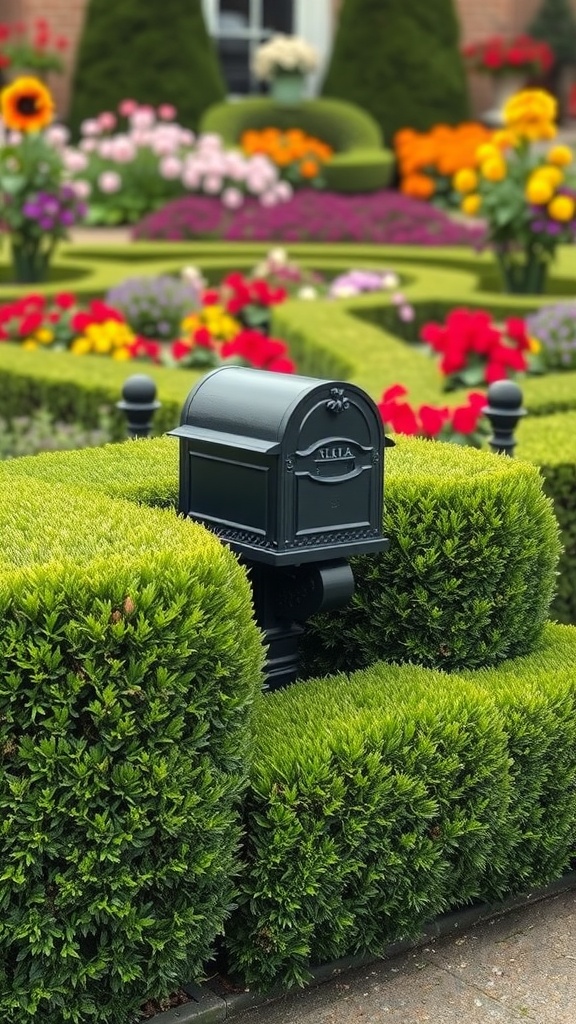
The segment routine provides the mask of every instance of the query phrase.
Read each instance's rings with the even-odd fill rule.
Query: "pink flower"
[[[99,135],[101,131],[100,125],[96,119],[92,118],[93,119],[87,119],[82,122],[80,126],[80,131],[83,136],[91,137]]]
[[[166,156],[161,159],[159,165],[159,171],[164,180],[175,180],[179,178],[183,169],[182,161],[178,157],[172,156]]]
[[[98,185],[101,191],[107,194],[112,194],[118,192],[122,185],[122,180],[120,175],[115,171],[109,170],[101,173],[98,178]]]
[[[242,193],[239,189],[229,185],[222,193],[221,198],[223,204],[229,209],[238,209],[243,203],[244,198]]]
[[[222,190],[222,178],[215,174],[209,174],[204,178],[203,185],[203,190],[210,195],[216,195]]]
[[[117,163],[130,163],[136,158],[136,148],[132,139],[123,134],[117,134],[111,141],[111,156]]]
[[[92,190],[91,184],[87,181],[83,179],[79,179],[72,182],[71,186],[78,198],[84,200],[88,198]]]
[[[201,179],[201,173],[199,168],[192,162],[186,162],[181,180],[184,187],[191,190],[195,190],[199,187]]]
[[[98,115],[97,122],[101,130],[106,131],[112,131],[116,125],[117,121],[116,115],[108,110]]]
[[[158,115],[162,120],[169,121],[173,121],[177,114],[177,109],[172,105],[167,103],[159,106],[158,109]]]
[[[119,104],[118,109],[119,113],[124,117],[129,117],[136,111],[138,106],[136,102],[132,99],[125,99]]]
[[[70,134],[68,130],[64,125],[55,124],[48,127],[45,132],[45,137],[48,142],[57,148],[60,148],[66,145]]]
[[[131,124],[136,129],[147,129],[152,127],[155,122],[155,116],[153,108],[146,106],[141,106],[136,109],[131,116]]]
[[[65,149],[63,156],[64,167],[72,174],[80,173],[85,170],[88,164],[88,160],[84,152],[76,149]]]

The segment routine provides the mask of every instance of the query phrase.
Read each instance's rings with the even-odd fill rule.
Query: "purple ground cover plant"
[[[265,208],[256,201],[246,201],[243,207],[236,211],[225,210],[218,201],[200,197],[185,197],[169,203],[162,209],[144,219],[134,230],[133,236],[137,239],[185,240],[200,237],[222,238],[231,241],[267,241],[286,242],[313,241],[416,245],[462,245],[479,247],[485,236],[484,228],[456,223],[444,212],[424,202],[412,199],[390,190],[367,194],[347,195],[311,190],[299,190],[289,202]]]
[[[572,370],[576,368],[576,302],[565,302],[542,307],[538,312],[527,317],[526,322],[529,336],[539,342],[542,347],[541,353],[546,365],[550,369]]]

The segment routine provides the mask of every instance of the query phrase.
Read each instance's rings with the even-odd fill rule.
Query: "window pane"
[[[222,70],[229,93],[244,94],[251,92],[250,58],[249,53],[249,40],[235,39],[222,39],[217,40],[217,47]]]
[[[249,27],[250,17],[250,0],[220,0],[219,6],[218,23],[218,30],[225,32],[233,32],[239,29],[244,30]]]
[[[263,27],[270,30],[290,35],[294,33],[294,0],[263,0]],[[310,4],[316,2],[316,0],[309,0]]]

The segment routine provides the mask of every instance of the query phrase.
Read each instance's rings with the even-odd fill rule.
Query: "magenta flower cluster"
[[[389,190],[366,194],[345,195],[310,190],[299,190],[290,201],[271,207],[264,207],[258,202],[247,200],[242,208],[236,211],[224,210],[221,203],[199,196],[176,199],[141,221],[134,230],[134,237],[141,239],[185,240],[201,237],[223,238],[232,241],[273,241],[286,243],[304,241],[345,242],[416,245],[480,245],[486,233],[482,227],[471,227],[454,221],[444,212],[426,203]]]
[[[73,186],[64,185],[52,192],[40,191],[28,198],[22,208],[22,214],[30,222],[35,222],[41,233],[58,237],[65,235],[67,229],[82,219],[86,213],[86,206],[78,197]]]

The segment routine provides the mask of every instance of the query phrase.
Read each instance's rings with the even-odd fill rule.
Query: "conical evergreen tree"
[[[469,116],[469,107],[466,76],[459,48],[459,28],[452,0],[343,0],[332,56],[322,90],[325,95],[354,102],[372,114],[382,127],[385,141],[390,141],[397,130],[406,127],[424,130],[439,122],[454,124]]]
[[[121,99],[132,98],[139,102],[156,106],[162,103],[172,104],[178,109],[178,122],[195,129],[207,106],[224,99],[226,91],[214,46],[207,32],[199,0],[89,0],[84,28],[77,56],[69,123],[75,134],[82,120],[105,110],[114,110]]]

